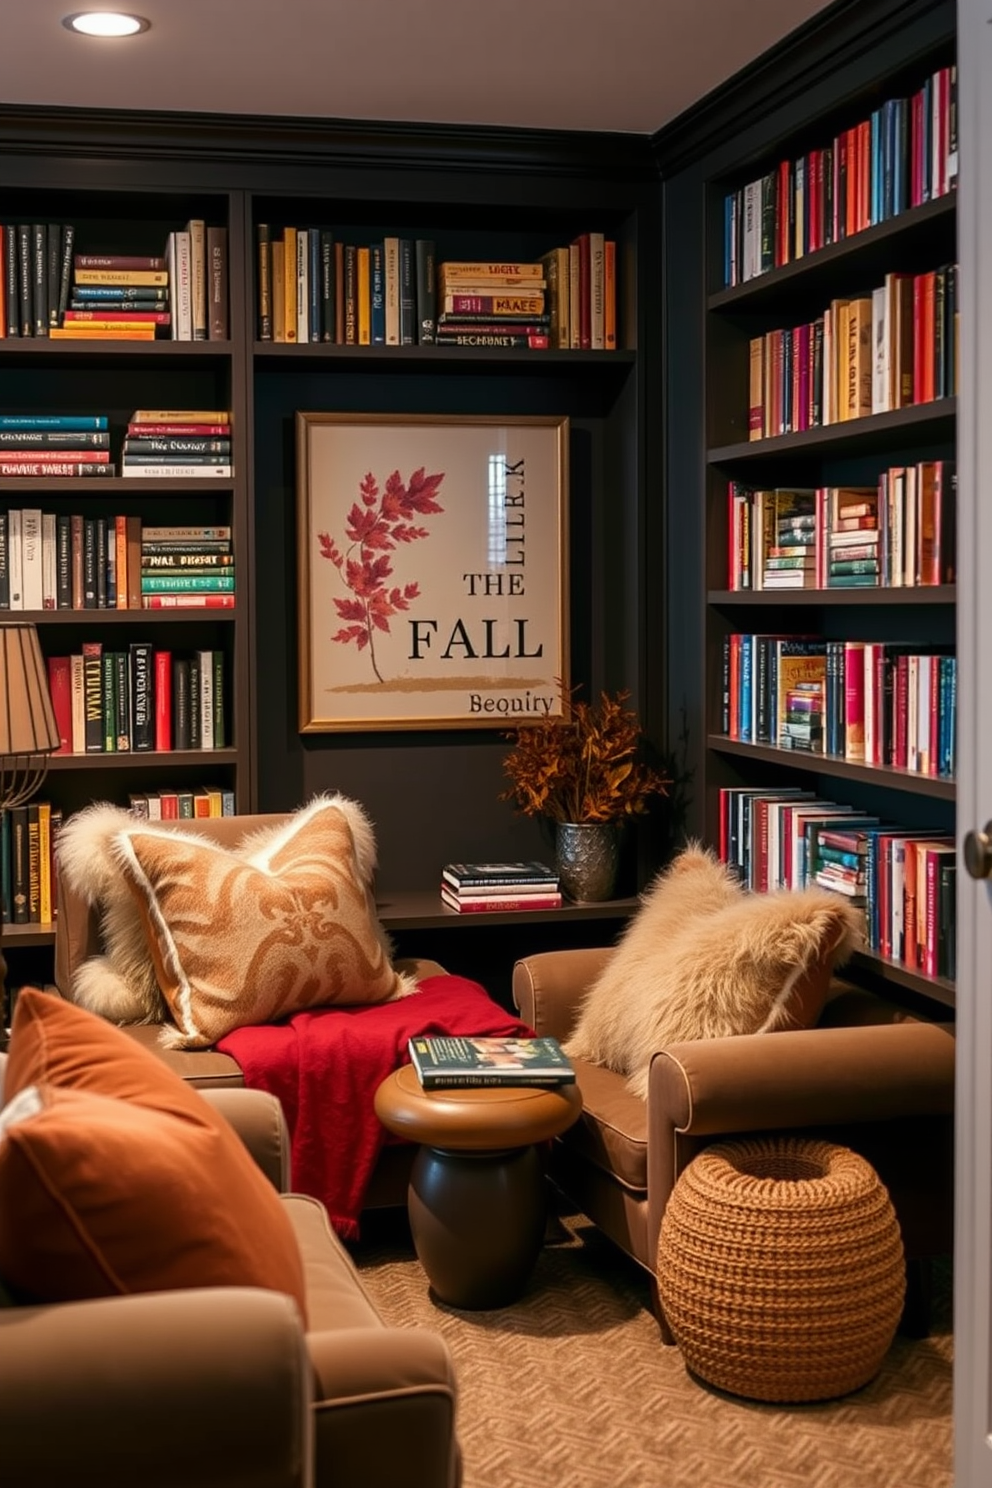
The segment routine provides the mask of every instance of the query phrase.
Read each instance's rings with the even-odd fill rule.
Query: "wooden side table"
[[[377,1089],[374,1109],[390,1132],[421,1145],[412,1169],[408,1193],[408,1211],[415,1249],[437,1299],[452,1306],[471,1310],[503,1307],[520,1296],[541,1249],[547,1217],[543,1161],[536,1145],[560,1133],[577,1120],[583,1103],[577,1084],[554,1087],[486,1087],[425,1092],[409,1064],[393,1072]]]

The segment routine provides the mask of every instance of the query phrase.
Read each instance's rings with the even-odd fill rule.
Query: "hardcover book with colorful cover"
[[[554,1037],[495,1037],[417,1036],[407,1041],[410,1057],[422,1086],[426,1090],[444,1087],[472,1087],[502,1085],[562,1085],[575,1083],[575,1070]]]
[[[546,893],[558,891],[559,876],[544,863],[534,860],[507,862],[458,862],[446,864],[442,870],[442,881],[461,894],[472,892],[490,894],[533,891]]]

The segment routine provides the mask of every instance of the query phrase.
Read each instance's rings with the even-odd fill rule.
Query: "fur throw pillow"
[[[142,822],[119,808],[99,804],[71,817],[59,837],[59,864],[68,885],[100,909],[105,955],[88,960],[76,973],[70,991],[75,1001],[115,1022],[171,1020],[176,1026],[162,1035],[170,1046],[204,1047],[234,1027],[284,1016],[303,1007],[385,1001],[413,990],[413,982],[392,969],[390,943],[375,914],[372,884],[376,860],[373,829],[361,806],[340,795],[324,795],[281,822],[250,832],[231,849],[201,833]]]
[[[586,994],[577,1025],[564,1046],[567,1053],[628,1075],[631,1091],[646,1098],[649,1065],[653,1054],[671,1043],[810,1025],[819,1017],[833,965],[841,963],[861,941],[860,918],[840,894],[816,888],[758,894],[746,892],[716,856],[694,845],[678,856],[647,891],[607,967]],[[815,1001],[796,996],[807,973],[822,965]]]

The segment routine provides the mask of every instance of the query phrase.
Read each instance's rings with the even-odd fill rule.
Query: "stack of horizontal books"
[[[558,875],[545,864],[535,861],[524,862],[454,863],[446,864],[442,871],[441,896],[446,906],[459,913],[493,912],[504,910],[537,910],[560,907],[562,900]]]

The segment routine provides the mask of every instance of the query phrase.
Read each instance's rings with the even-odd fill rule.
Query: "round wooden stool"
[[[486,1087],[423,1091],[413,1067],[407,1065],[393,1072],[377,1089],[374,1109],[388,1131],[422,1145],[413,1165],[408,1192],[409,1221],[416,1252],[438,1300],[464,1310],[502,1307],[520,1296],[541,1248],[546,1218],[546,1200],[542,1160],[535,1144],[559,1134],[578,1118],[583,1103],[576,1084],[554,1087]]]

